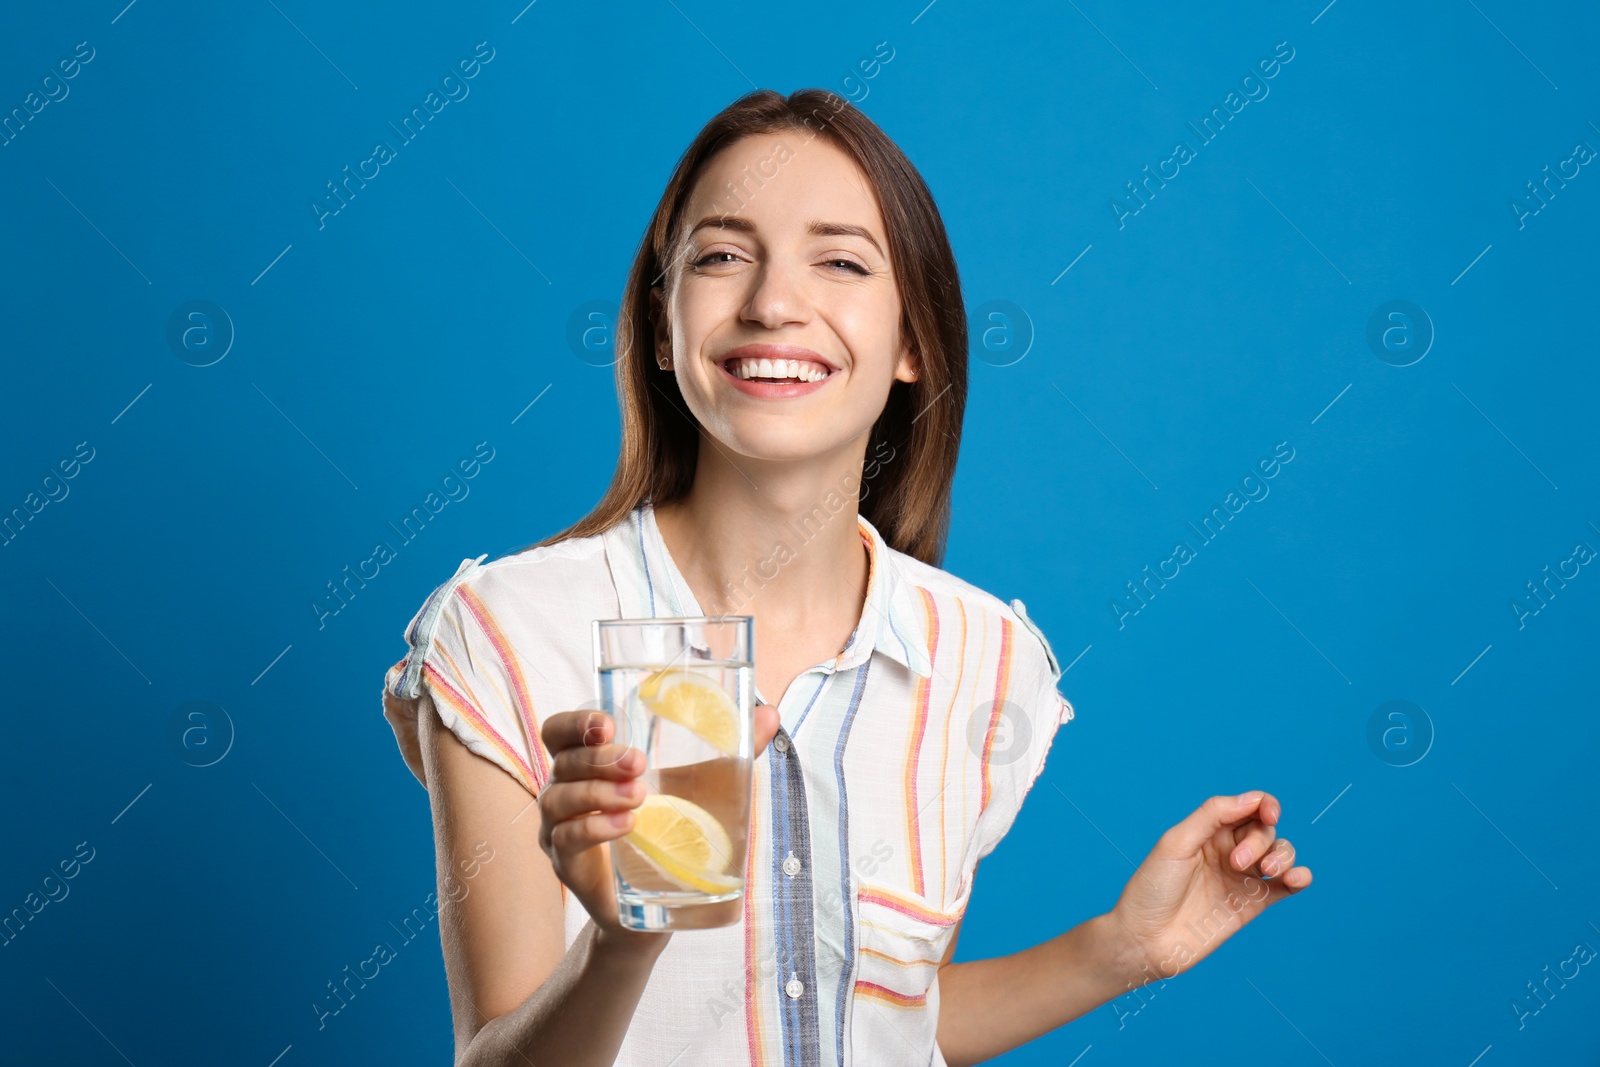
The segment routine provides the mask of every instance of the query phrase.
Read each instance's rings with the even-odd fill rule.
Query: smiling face
[[[748,137],[718,152],[704,167],[684,208],[682,237],[670,255],[666,278],[667,322],[660,314],[661,289],[651,290],[657,317],[657,358],[670,356],[681,394],[700,426],[725,449],[756,460],[797,460],[839,453],[865,454],[866,436],[882,412],[894,380],[915,381],[916,364],[901,330],[902,306],[877,198],[863,172],[847,154],[822,137],[803,143],[803,131]],[[741,203],[728,197],[729,184],[744,191]]]

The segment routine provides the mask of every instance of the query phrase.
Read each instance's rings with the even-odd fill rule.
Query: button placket
[[[817,974],[817,956],[813,875],[808,862],[801,861],[811,849],[806,784],[797,747],[787,729],[781,727],[770,744],[769,764],[773,783],[769,809],[773,822],[769,859],[773,892],[775,936],[778,967],[774,977],[781,993],[781,1026],[785,1042],[797,1048],[816,1048],[821,1039],[818,1000],[812,979],[801,980],[800,974]]]
[[[827,662],[815,665],[802,672],[791,684],[788,690],[780,698],[779,704],[775,706],[780,713],[780,721],[784,721],[785,712],[784,707],[786,702],[792,703],[794,699],[799,699],[798,695],[791,697],[795,692],[795,684],[807,675],[819,673],[824,676],[824,681],[834,674],[839,656],[835,657]],[[773,748],[780,752],[787,752],[792,743],[792,737],[781,725],[779,734],[771,743]],[[752,688],[754,702],[759,705],[771,705],[758,688]],[[810,698],[813,704],[821,695],[820,687]]]

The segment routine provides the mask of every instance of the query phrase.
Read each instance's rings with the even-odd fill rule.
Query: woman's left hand
[[[1127,884],[1111,914],[1114,925],[1126,937],[1134,971],[1143,968],[1144,981],[1169,978],[1191,967],[1273,903],[1310,886],[1313,874],[1306,866],[1294,866],[1295,851],[1289,840],[1275,837],[1282,806],[1272,795],[1256,790],[1237,796],[1215,796],[1163,835]]]

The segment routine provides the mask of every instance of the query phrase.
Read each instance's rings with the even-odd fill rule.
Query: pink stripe
[[[762,816],[759,801],[761,777],[756,774],[752,783],[751,814],[748,836],[746,881],[743,903],[745,975],[745,1011],[747,1026],[747,1045],[751,1067],[760,1067],[767,1062],[755,994],[758,987],[754,927],[755,916],[752,901],[755,888],[756,864],[753,859],[758,853],[758,833]]]
[[[999,667],[989,726],[985,736],[982,763],[982,785],[980,805],[980,815],[987,808],[991,794],[990,761],[994,737],[1005,706],[1005,698],[1008,691],[1011,662],[1011,636],[1012,626],[1009,620],[1001,617],[1001,637],[999,655]]]
[[[920,750],[926,728],[932,680],[931,675],[919,681],[912,728],[913,739],[906,767],[905,791],[908,803],[909,820],[907,829],[910,853],[910,870],[913,890],[919,894],[925,893],[917,786],[920,767]],[[937,609],[932,597],[926,589],[918,587],[927,611],[927,629],[930,665],[934,661],[937,651],[939,624]]]
[[[523,772],[524,786],[536,796],[539,788],[534,783],[532,771],[521,757],[489,723],[477,711],[470,702],[445,680],[438,670],[430,664],[424,663],[424,671],[436,690],[514,763]]]
[[[873,956],[906,968],[933,966],[938,964],[939,960],[920,957],[909,960],[904,960],[877,949],[860,947],[860,953]]]
[[[859,893],[859,900],[866,902],[871,902],[891,909],[921,921],[940,926],[953,926],[958,922],[959,918],[932,911],[877,891],[866,890]]]
[[[501,660],[510,679],[518,712],[521,716],[536,770],[535,778],[541,789],[548,780],[549,767],[523,673],[504,633],[493,615],[479,597],[466,584],[457,585],[457,594],[477,621]]]
[[[901,994],[880,985],[862,980],[857,980],[855,987],[857,994],[869,996],[899,1006],[922,1006],[926,999],[926,993],[914,995]]]
[[[961,621],[961,643],[956,659],[958,667],[958,676],[952,689],[950,705],[943,719],[943,748],[939,764],[942,773],[948,774],[950,721],[954,716],[956,702],[959,698],[966,658],[968,637],[966,617],[963,602],[958,598],[956,602]],[[940,816],[940,836],[941,886],[948,886],[947,838],[948,830],[945,795],[949,789],[941,789],[939,796]]]

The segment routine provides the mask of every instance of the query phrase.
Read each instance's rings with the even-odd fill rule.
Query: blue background
[[[1009,1064],[1595,1062],[1600,981],[1589,966],[1521,1024],[1513,1004],[1582,942],[1600,949],[1595,636],[1600,573],[1586,565],[1533,615],[1510,606],[1581,542],[1600,547],[1593,320],[1600,174],[1591,162],[1521,223],[1511,204],[1581,141],[1600,148],[1599,17],[1592,5],[1507,3],[974,4],[968,0],[765,8],[706,3],[327,6],[292,0],[211,5],[113,2],[10,10],[0,48],[0,111],[10,112],[85,39],[95,57],[0,150],[5,219],[0,335],[6,356],[0,508],[9,515],[84,441],[94,456],[0,551],[9,676],[0,911],[19,907],[83,841],[94,857],[0,952],[7,1061],[101,1064],[448,1062],[452,1040],[437,934],[417,939],[321,1031],[308,1006],[435,888],[428,806],[380,713],[380,682],[420,601],[466,557],[515,551],[585,514],[611,475],[619,431],[611,369],[568,337],[575,310],[618,298],[631,254],[676,158],[707,118],[750,88],[824,86],[858,101],[919,167],[940,202],[979,327],[946,569],[1003,597],[1022,597],[1068,669],[1060,688],[1077,707],[1010,837],[982,866],[956,960],[1017,952],[1108,908],[1154,839],[1211,794],[1269,788],[1315,881],[1177,980],[1100,1008],[1002,1059]],[[484,40],[495,58],[349,205],[321,222],[309,205]],[[334,617],[309,608],[482,440],[494,461]],[[1189,530],[1282,441],[1295,456],[1209,545]],[[1209,145],[1190,129],[1283,41],[1295,54]],[[1182,138],[1196,156],[1121,224],[1110,202]],[[1111,606],[1183,539],[1197,555],[1132,615]],[[1394,299],[1420,307],[1401,328],[1426,355],[1368,344],[1368,319]],[[220,307],[185,346],[168,342],[168,322],[192,300]],[[1390,700],[1418,708],[1370,741],[1369,723]],[[867,80],[855,66],[883,41],[894,55]],[[171,729],[191,701],[206,709],[186,739]]]

